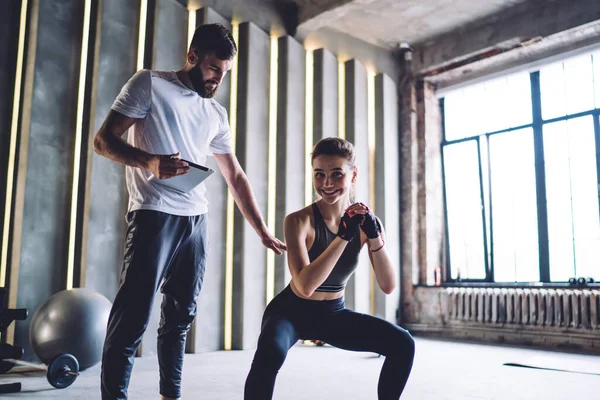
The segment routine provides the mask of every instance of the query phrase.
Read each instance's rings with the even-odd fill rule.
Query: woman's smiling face
[[[352,185],[356,179],[357,172],[355,167],[352,167],[344,157],[324,155],[316,157],[313,161],[313,184],[316,192],[327,204],[332,204],[338,201],[339,199],[349,195]]]

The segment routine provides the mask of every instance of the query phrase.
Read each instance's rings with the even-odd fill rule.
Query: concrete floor
[[[600,384],[600,357],[494,346],[487,346],[417,338],[417,354],[412,374],[402,400],[467,400],[600,399],[598,388]],[[278,378],[274,399],[283,400],[325,399],[332,400],[352,399],[363,400],[376,399],[376,383],[383,359],[369,353],[351,353],[328,347],[313,347],[299,344],[291,350]],[[244,381],[253,355],[253,351],[225,351],[186,356],[184,371],[184,399],[205,400],[227,400],[242,399]],[[0,376],[0,384],[18,380],[23,383],[22,393],[2,395],[1,398],[91,400],[100,399],[99,384],[99,364],[81,374],[71,387],[61,390],[53,389],[40,373],[12,374]],[[158,381],[157,362],[155,358],[137,358],[130,388],[130,399],[158,399]],[[550,368],[563,368],[580,372],[563,372],[504,366],[503,363],[538,363]]]

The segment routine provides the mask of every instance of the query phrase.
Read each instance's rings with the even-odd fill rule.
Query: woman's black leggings
[[[414,340],[408,332],[396,325],[376,317],[355,312],[345,308],[343,298],[323,301],[306,300],[296,296],[289,286],[271,301],[264,313],[258,345],[245,386],[245,400],[270,400],[273,394],[276,376],[286,357],[288,350],[300,339],[320,340],[342,349],[377,353],[385,357],[378,384],[378,400],[398,400],[406,384],[412,367],[415,349]]]

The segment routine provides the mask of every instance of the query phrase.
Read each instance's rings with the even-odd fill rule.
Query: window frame
[[[512,287],[571,287],[568,282],[557,281],[553,282],[550,279],[548,223],[546,196],[546,183],[544,157],[543,129],[544,125],[591,115],[594,123],[595,148],[596,152],[597,187],[598,203],[600,209],[600,104],[593,109],[544,120],[542,114],[540,76],[539,70],[543,67],[529,73],[531,88],[532,120],[530,124],[500,130],[492,132],[485,132],[475,136],[447,141],[446,136],[444,96],[439,99],[439,107],[442,117],[442,141],[440,145],[442,173],[445,233],[446,279],[443,286],[486,285]],[[536,185],[536,197],[538,228],[539,273],[540,278],[538,282],[495,282],[494,263],[492,204],[491,193],[488,193],[489,199],[489,210],[485,205],[484,186],[482,170],[487,166],[482,165],[481,150],[481,137],[485,136],[486,142],[488,177],[488,191],[492,186],[491,175],[489,138],[493,135],[524,129],[529,128],[533,129]],[[469,140],[477,140],[480,186],[480,203],[482,207],[482,231],[485,259],[485,279],[477,279],[461,278],[460,280],[452,278],[453,267],[450,256],[450,239],[448,225],[448,211],[446,181],[446,171],[444,157],[444,147]],[[600,287],[600,281],[592,284],[587,284],[587,287]],[[488,223],[490,232],[488,238]]]
[[[485,278],[481,279],[465,278],[455,279],[451,278],[452,274],[451,258],[450,253],[450,241],[448,217],[447,192],[444,150],[443,146],[441,149],[441,157],[444,205],[444,210],[446,243],[445,250],[447,265],[447,280],[465,282],[488,282],[492,274],[488,255],[487,220],[485,207],[483,201],[483,190],[484,192],[481,159],[481,147],[480,136],[459,139],[449,142],[452,144],[457,144],[472,141],[476,141],[477,150],[479,186],[481,210],[482,215],[483,243]]]

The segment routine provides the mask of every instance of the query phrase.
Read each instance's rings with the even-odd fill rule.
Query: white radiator
[[[525,289],[493,288],[447,288],[446,293],[448,297],[447,318],[453,322],[461,322],[491,325],[536,326],[548,329],[555,328],[573,330],[600,330],[600,290],[586,289],[543,289],[539,288]]]

